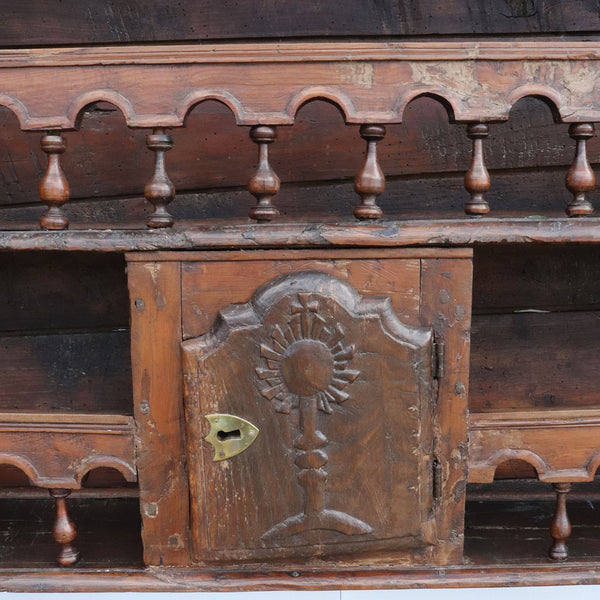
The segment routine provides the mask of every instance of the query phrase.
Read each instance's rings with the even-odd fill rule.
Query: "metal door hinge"
[[[441,379],[444,375],[444,363],[445,359],[444,352],[444,341],[441,339],[434,339],[432,346],[432,367],[433,377],[437,379]]]
[[[443,481],[442,466],[438,460],[435,457],[432,464],[433,478],[433,496],[434,500],[439,500],[442,495],[442,487]]]

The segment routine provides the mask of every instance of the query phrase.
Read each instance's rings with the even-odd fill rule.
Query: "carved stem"
[[[593,206],[586,197],[586,193],[594,189],[595,183],[595,177],[587,159],[586,144],[586,140],[594,136],[594,125],[591,123],[572,123],[569,128],[569,134],[572,139],[576,140],[576,150],[573,163],[566,176],[566,187],[573,194],[573,198],[566,208],[567,216],[574,217],[587,215],[593,213]]]
[[[354,209],[354,216],[358,219],[364,220],[369,219],[377,219],[382,215],[382,211],[376,203],[376,199],[385,190],[385,177],[379,165],[377,157],[377,142],[383,138],[386,132],[385,127],[378,125],[371,125],[363,124],[360,128],[360,135],[367,143],[367,149],[364,163],[355,178],[354,185],[355,192],[361,197],[361,204]]]
[[[260,125],[250,128],[250,137],[258,146],[258,168],[248,183],[248,190],[257,199],[257,204],[250,209],[249,217],[260,222],[266,222],[270,221],[279,215],[279,211],[272,203],[272,199],[278,192],[280,188],[280,179],[269,164],[268,145],[274,142],[277,136],[275,127]]]
[[[464,209],[466,214],[475,216],[487,214],[489,211],[489,206],[487,202],[484,198],[484,194],[489,190],[491,184],[490,177],[484,162],[483,149],[483,140],[488,136],[489,128],[487,124],[481,123],[472,123],[467,126],[467,136],[473,141],[472,148],[472,156],[470,166],[464,178],[465,187],[471,196],[470,200],[465,203]]]
[[[170,135],[166,134],[164,128],[155,128],[152,134],[146,137],[146,146],[155,153],[155,168],[152,178],[145,187],[144,194],[146,199],[154,205],[154,212],[147,218],[147,226],[154,228],[160,228],[171,227],[175,221],[172,216],[167,210],[167,206],[175,197],[175,187],[168,177],[165,166],[165,153],[173,147],[173,141]]]
[[[568,556],[568,551],[566,541],[571,533],[571,526],[568,515],[566,505],[567,495],[571,489],[571,483],[556,483],[552,485],[557,494],[555,508],[550,530],[553,539],[553,543],[549,551],[549,555],[552,559],[559,560],[565,560]]]
[[[75,526],[68,515],[66,505],[66,498],[71,494],[70,490],[64,489],[50,489],[49,493],[55,499],[56,507],[56,518],[53,529],[53,535],[56,542],[62,545],[61,550],[57,558],[58,563],[62,566],[69,566],[75,563],[79,558],[79,553],[72,545],[77,533]]]
[[[305,515],[309,518],[322,512],[324,507],[324,497],[327,474],[325,470],[321,468],[326,464],[328,458],[326,454],[318,448],[327,445],[327,439],[317,428],[317,417],[318,413],[316,396],[311,397],[302,397],[299,404],[300,418],[300,437],[296,442],[296,447],[301,450],[295,463],[301,468],[298,479],[305,492]]]
[[[62,206],[69,200],[69,184],[61,167],[59,156],[67,150],[63,135],[48,133],[41,137],[41,148],[48,157],[47,169],[40,183],[39,191],[40,199],[49,207],[40,219],[40,223],[43,228],[50,230],[62,230],[68,227],[69,222],[62,210]]]

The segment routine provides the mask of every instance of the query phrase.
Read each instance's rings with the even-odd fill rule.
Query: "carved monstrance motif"
[[[425,522],[430,514],[431,413],[431,331],[408,326],[398,321],[386,296],[363,296],[338,277],[315,271],[304,271],[278,277],[257,290],[249,303],[223,308],[211,332],[183,343],[188,462],[192,503],[192,535],[198,560],[255,559],[271,556],[303,556],[422,546],[433,543]],[[212,462],[213,452],[206,440],[206,416],[214,413],[235,415],[252,423],[260,433],[249,448],[227,460]],[[222,431],[223,439],[236,435],[236,431]]]

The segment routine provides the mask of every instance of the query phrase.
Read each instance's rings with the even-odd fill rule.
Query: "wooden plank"
[[[409,5],[371,0],[349,0],[340,11],[339,5],[331,0],[301,6],[292,0],[254,2],[250,0],[224,0],[218,4],[186,0],[168,6],[157,0],[105,4],[86,0],[51,3],[41,0],[18,4],[6,1],[1,5],[5,17],[0,28],[0,38],[5,46],[25,46],[94,43],[147,42],[151,41],[336,36],[359,36],[485,34],[596,31],[600,29],[600,22],[595,3],[590,0],[575,0],[566,4],[557,0],[539,0],[535,2],[508,2],[451,0],[441,5],[430,0]]]
[[[471,412],[568,408],[591,408],[597,406],[600,370],[597,358],[599,350],[599,312],[557,313],[518,313],[502,315],[478,315],[473,317],[471,355],[471,376],[469,404]]]
[[[129,324],[128,303],[124,259],[120,256],[81,254],[66,255],[49,251],[42,256],[30,253],[0,254],[0,264],[4,285],[0,287],[0,331],[5,332],[55,330],[128,328]]]
[[[134,412],[137,425],[137,461],[139,473],[140,501],[143,526],[144,560],[147,565],[184,565],[190,563],[188,532],[188,486],[185,465],[182,382],[180,352],[181,330],[181,298],[180,285],[181,271],[179,263],[153,263],[131,263],[128,267],[128,277],[131,305],[131,336]]]
[[[600,304],[600,248],[595,245],[566,245],[517,247],[507,245],[499,246],[476,247],[475,252],[473,301],[473,312],[477,314],[509,312],[532,309],[553,311],[572,310],[595,310]]]
[[[358,247],[397,247],[421,245],[437,246],[509,243],[525,244],[544,243],[595,243],[600,240],[599,219],[594,217],[571,219],[554,215],[546,217],[537,216],[499,215],[495,218],[453,218],[438,214],[436,218],[427,219],[383,220],[373,223],[358,223],[354,221],[335,220],[310,223],[281,222],[265,225],[218,220],[203,224],[183,222],[177,227],[166,230],[147,230],[143,225],[127,229],[112,228],[91,230],[87,229],[50,232],[22,229],[0,231],[0,251],[30,250],[37,251],[56,250],[71,251],[120,252],[140,251],[269,248],[286,247],[290,248]]]
[[[56,411],[79,413],[89,412],[131,414],[132,404],[129,334],[127,329],[97,333],[91,332],[0,337],[0,360],[2,364],[0,371],[0,411],[37,411],[45,413]]]
[[[422,259],[421,276],[421,322],[433,325],[434,337],[439,343],[443,342],[443,368],[438,377],[438,394],[434,422],[434,453],[440,465],[442,476],[440,495],[437,512],[441,519],[438,529],[438,538],[452,540],[445,549],[450,560],[461,560],[464,525],[464,508],[467,477],[467,401],[469,390],[469,341],[471,302],[472,261],[468,259],[428,259]]]

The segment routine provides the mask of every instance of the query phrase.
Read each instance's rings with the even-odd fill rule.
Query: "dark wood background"
[[[141,1],[37,0],[21,3],[1,0],[0,47],[252,39],[376,37],[394,39],[478,36],[527,37],[555,34],[595,39],[600,31],[600,8],[596,0],[462,0],[410,2],[375,0],[347,0],[340,11],[340,2],[308,0]],[[576,245],[547,247],[481,247],[475,249],[471,391],[471,409],[591,406],[600,377],[597,361],[600,345],[596,325],[600,316],[599,249]],[[0,255],[3,283],[0,293],[0,410],[131,411],[128,305],[124,259],[120,256],[51,253]],[[407,108],[405,123],[388,127],[388,134],[380,146],[380,159],[388,183],[380,202],[385,214],[407,217],[445,213],[460,215],[467,196],[462,181],[471,156],[464,125],[450,124],[444,108],[432,99],[420,98]],[[128,129],[120,112],[110,104],[100,103],[88,107],[80,131],[66,133],[68,149],[62,162],[72,190],[66,212],[73,222],[142,223],[147,210],[142,191],[152,172],[153,157],[143,142],[147,131]],[[357,200],[351,182],[361,163],[364,147],[356,126],[346,126],[339,111],[329,103],[317,101],[302,107],[295,126],[279,128],[279,139],[271,148],[271,162],[283,182],[276,200],[284,219],[320,219],[333,213],[348,219]],[[175,146],[167,156],[167,169],[179,192],[171,210],[178,219],[245,218],[254,198],[244,189],[256,163],[256,150],[245,127],[237,127],[229,110],[216,102],[206,102],[193,109],[184,128],[172,131]],[[524,98],[513,108],[508,123],[491,125],[484,156],[493,180],[488,198],[493,214],[511,210],[530,215],[561,213],[570,196],[563,185],[574,147],[565,125],[554,124],[548,106],[534,98]],[[41,212],[37,188],[45,163],[37,133],[22,133],[12,112],[0,106],[0,228],[10,228],[20,221],[36,221]],[[596,170],[600,161],[600,140],[589,142],[590,161]],[[590,197],[597,204],[597,189]]]

